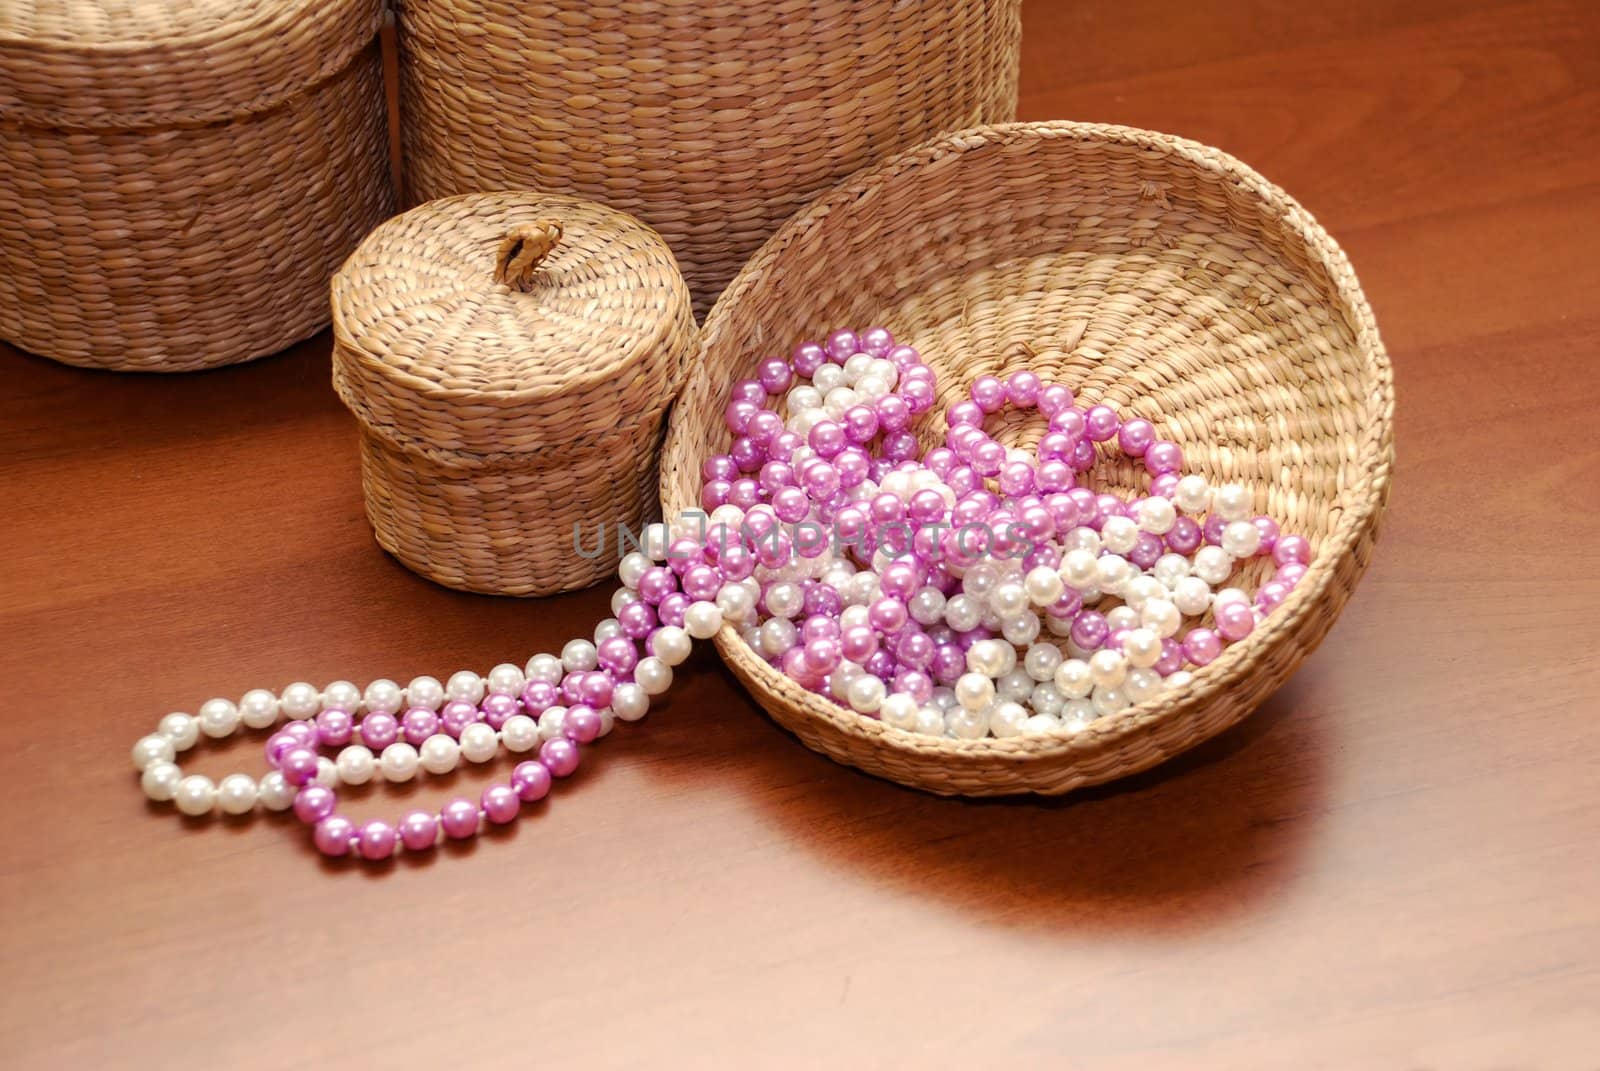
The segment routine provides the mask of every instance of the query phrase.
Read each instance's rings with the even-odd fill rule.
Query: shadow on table
[[[714,778],[720,791],[732,786],[768,812],[772,825],[847,872],[996,925],[1081,931],[1106,930],[1179,931],[1213,925],[1261,907],[1289,884],[1315,830],[1323,793],[1325,743],[1315,715],[1292,680],[1245,722],[1154,770],[1062,798],[946,799],[903,788],[839,765],[809,751],[769,720],[724,671],[696,660],[696,671],[681,683],[652,733],[617,743],[645,772],[690,792]]]

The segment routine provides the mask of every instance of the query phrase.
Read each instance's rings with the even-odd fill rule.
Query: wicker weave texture
[[[862,166],[945,130],[1009,120],[1015,112],[1020,33],[1020,0],[709,0],[407,0],[401,5],[402,123],[409,198],[416,201],[475,190],[523,187],[580,194],[635,214],[658,230],[672,246],[702,313],[747,257],[796,209]]]
[[[360,422],[366,507],[380,544],[410,568],[450,587],[497,594],[539,595],[588,586],[615,568],[619,523],[635,532],[658,513],[654,489],[665,411],[685,376],[695,329],[687,288],[662,237],[632,217],[576,198],[511,191],[440,199],[389,220],[364,241],[333,280],[334,386]]]
[[[720,419],[729,382],[752,373],[760,357],[838,326],[886,325],[940,371],[939,414],[977,375],[1030,368],[1094,401],[1106,399],[1183,446],[1188,470],[1253,488],[1256,508],[1313,541],[1315,561],[1294,595],[1255,633],[1196,675],[1192,686],[1097,721],[1081,733],[967,742],[901,732],[809,694],[769,666],[726,627],[715,642],[733,671],[771,715],[813,749],[871,773],[942,795],[1060,794],[1146,769],[1234,725],[1283,682],[1325,635],[1369,563],[1389,488],[1392,463],[1393,376],[1370,309],[1343,252],[1299,205],[1252,170],[1217,150],[1169,136],[1126,128],[1064,123],[1010,124],[941,137],[853,178],[784,225],[733,281],[707,319],[694,372],[673,415],[662,468],[662,500],[669,517],[695,506],[702,458],[728,444]],[[1106,452],[1093,478],[1122,493],[1149,486],[1143,470]],[[1043,423],[1014,415],[989,420],[1002,442],[1031,445]],[[944,434],[943,418],[930,415],[919,430],[929,444]],[[1262,563],[1245,572],[1246,587],[1261,583]]]
[[[376,0],[310,4],[302,0],[259,0],[227,10],[219,3],[182,4],[157,0],[109,0],[104,4],[25,2],[0,6],[0,336],[23,348],[67,363],[120,370],[186,371],[233,363],[275,352],[327,325],[326,281],[364,233],[393,211],[381,61],[374,38],[381,9]]]

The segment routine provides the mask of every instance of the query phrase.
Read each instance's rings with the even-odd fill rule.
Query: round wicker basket
[[[495,594],[541,595],[587,586],[611,572],[618,560],[619,524],[637,535],[657,511],[656,468],[666,409],[684,378],[695,328],[687,289],[662,238],[631,216],[576,198],[519,192],[459,196],[426,204],[382,224],[352,255],[333,280],[334,385],[360,424],[366,506],[379,543],[411,569],[450,587]]]
[[[401,50],[402,122],[408,195],[413,202],[476,190],[526,187],[586,196],[639,216],[669,240],[702,313],[747,257],[794,211],[859,168],[945,130],[1010,120],[1015,113],[1020,36],[1020,0],[786,0],[404,0],[398,6]]]
[[[941,372],[939,414],[977,375],[1025,368],[1155,422],[1162,436],[1181,443],[1190,469],[1254,488],[1256,507],[1313,542],[1315,562],[1295,593],[1254,634],[1197,674],[1191,687],[1095,722],[1081,733],[964,741],[919,736],[858,715],[802,689],[758,657],[729,626],[715,640],[730,668],[774,718],[813,749],[879,776],[940,794],[1061,793],[1144,770],[1238,722],[1285,680],[1328,630],[1368,564],[1388,491],[1392,464],[1392,373],[1370,309],[1343,253],[1301,206],[1252,170],[1215,149],[1169,136],[1126,128],[1060,122],[981,128],[935,139],[854,177],[787,223],[735,278],[705,322],[698,361],[671,420],[662,473],[662,498],[669,517],[696,508],[700,460],[728,443],[720,418],[729,382],[752,373],[760,357],[838,326],[886,325]],[[1123,491],[1146,486],[1144,470],[1107,454],[1095,473],[1104,486]],[[1033,442],[1039,424],[991,419],[990,427],[1006,442]],[[929,415],[920,431],[928,444],[944,433],[943,418]],[[1262,580],[1259,560],[1245,578],[1251,588]]]
[[[96,3],[18,0],[0,4],[0,336],[22,348],[70,364],[119,370],[182,371],[219,366],[273,353],[327,325],[326,281],[364,233],[393,210],[381,65],[375,37],[381,0],[124,0]]]

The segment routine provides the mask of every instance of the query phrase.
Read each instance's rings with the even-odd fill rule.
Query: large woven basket
[[[1294,595],[1245,641],[1196,674],[1190,687],[1094,722],[1083,732],[967,742],[916,735],[845,710],[798,687],[752,652],[729,626],[715,640],[728,665],[772,716],[814,750],[894,781],[943,794],[1061,793],[1146,769],[1238,722],[1285,680],[1328,630],[1368,564],[1388,491],[1392,464],[1392,375],[1372,314],[1344,254],[1307,213],[1281,190],[1222,152],[1182,139],[1133,129],[1060,122],[977,129],[936,139],[854,177],[783,226],[733,281],[706,321],[696,367],[671,418],[661,490],[669,516],[696,507],[700,460],[728,444],[720,418],[729,382],[752,373],[759,358],[836,326],[884,325],[919,349],[940,374],[940,411],[978,375],[1026,368],[1156,422],[1162,436],[1182,444],[1187,466],[1215,480],[1240,480],[1255,491],[1255,506],[1313,542],[1315,561]],[[1122,491],[1148,486],[1142,468],[1106,455],[1096,470],[1106,486]],[[1032,442],[1041,428],[1018,421],[995,429],[1004,441]],[[943,419],[930,414],[919,431],[927,444],[944,434]],[[1250,588],[1261,582],[1262,559],[1245,577]]]
[[[749,255],[795,210],[861,167],[943,131],[1014,118],[1020,39],[1020,0],[464,0],[404,0],[398,5],[402,66],[402,123],[408,197],[413,202],[476,190],[521,187],[579,194],[637,215],[669,240],[702,313]]]
[[[662,238],[629,215],[571,197],[511,191],[441,199],[387,221],[363,242],[333,280],[334,386],[360,423],[366,508],[379,543],[411,569],[450,587],[495,594],[540,595],[586,586],[610,573],[618,560],[619,525],[638,535],[657,511],[657,463],[666,410],[685,375],[695,328],[686,287]]]
[[[362,235],[394,209],[388,169],[386,109],[376,37],[381,0],[95,0],[8,0],[0,4],[0,338],[66,363],[119,370],[184,371],[232,363],[275,352],[327,324],[326,281]]]

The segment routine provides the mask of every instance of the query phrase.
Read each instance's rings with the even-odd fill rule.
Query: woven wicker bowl
[[[584,196],[638,216],[668,239],[702,314],[745,260],[795,211],[863,166],[946,130],[1011,120],[1015,113],[1020,35],[1020,0],[541,0],[406,0],[398,5],[406,182],[411,203],[476,190],[522,187]]]
[[[1174,137],[1126,128],[1061,122],[982,128],[938,138],[854,177],[783,226],[732,282],[704,324],[698,363],[673,414],[663,463],[662,494],[668,516],[696,507],[700,460],[728,444],[720,418],[729,382],[752,373],[759,358],[838,326],[886,325],[940,371],[940,412],[975,376],[1027,368],[1155,422],[1162,435],[1183,445],[1187,468],[1254,488],[1256,507],[1312,541],[1315,562],[1293,596],[1246,641],[1233,646],[1182,691],[1099,720],[1080,733],[966,742],[914,735],[835,706],[786,680],[727,627],[715,640],[729,666],[773,717],[813,749],[879,776],[944,795],[1061,794],[1149,768],[1238,722],[1284,681],[1327,632],[1369,562],[1390,482],[1393,402],[1391,369],[1366,300],[1343,253],[1299,205],[1253,171],[1219,151]],[[1147,485],[1142,470],[1107,456],[1095,472],[1101,484],[1121,492]],[[1018,419],[988,425],[1004,442],[1033,442],[1041,426]],[[930,443],[945,432],[942,418],[930,413],[919,432]],[[1260,559],[1243,578],[1251,589],[1262,580]]]

